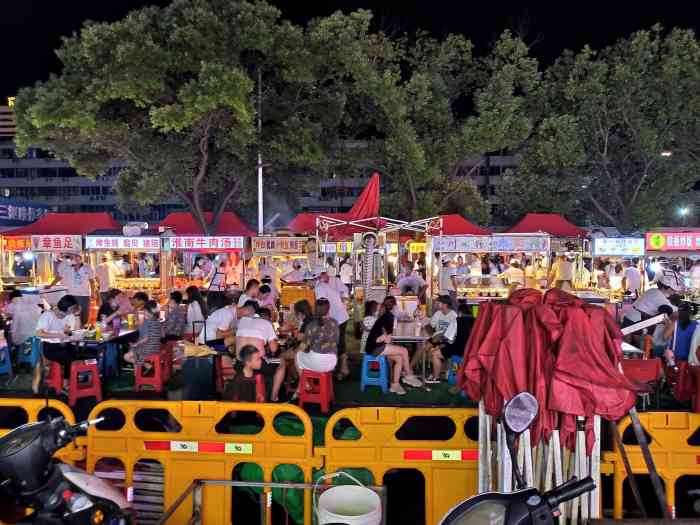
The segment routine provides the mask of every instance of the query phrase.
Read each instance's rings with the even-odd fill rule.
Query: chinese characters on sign
[[[647,251],[693,251],[700,250],[700,232],[646,232],[646,247]]]
[[[232,250],[243,249],[243,237],[235,236],[175,236],[167,239],[171,250],[211,251],[222,250]]]
[[[0,221],[4,221],[16,223],[27,223],[35,221],[47,212],[46,208],[23,205],[11,202],[0,202]]]
[[[341,254],[348,253],[352,253],[353,244],[352,241],[344,241],[335,243],[331,242],[323,244],[323,253],[337,253]]]
[[[253,253],[260,254],[266,253],[273,254],[299,254],[303,253],[307,238],[297,237],[256,237],[252,239],[252,245]]]
[[[155,236],[133,237],[109,236],[86,236],[86,249],[95,250],[126,250],[149,251],[160,251],[160,238]]]
[[[33,251],[46,252],[80,252],[82,249],[82,240],[80,235],[33,235],[31,238],[31,247]]]
[[[593,241],[593,256],[612,256],[635,257],[640,257],[644,255],[645,239],[641,238],[595,238]]]
[[[27,237],[4,237],[4,248],[8,251],[26,251],[31,249],[31,239]]]
[[[494,236],[449,236],[437,237],[433,239],[433,251],[437,252],[460,253],[458,252],[473,253],[519,253],[548,252],[550,248],[550,240],[548,236],[530,235],[496,235]]]

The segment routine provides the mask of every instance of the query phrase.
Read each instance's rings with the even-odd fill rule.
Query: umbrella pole
[[[590,474],[595,482],[595,488],[590,494],[590,517],[594,519],[596,518],[600,518],[600,497],[601,485],[600,462],[601,434],[601,420],[599,415],[594,415],[594,431],[595,441],[593,451],[591,457],[591,463]]]
[[[478,444],[479,464],[478,493],[484,493],[492,490],[492,465],[491,442],[491,418],[485,412],[484,403],[483,399],[479,401],[479,421]]]

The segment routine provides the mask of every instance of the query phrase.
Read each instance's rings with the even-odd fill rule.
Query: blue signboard
[[[4,198],[0,198],[0,226],[22,226],[33,222],[48,212],[48,206],[42,203],[30,202]]]

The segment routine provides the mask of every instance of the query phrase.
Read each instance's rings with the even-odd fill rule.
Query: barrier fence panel
[[[664,482],[667,501],[673,515],[675,515],[676,497],[675,491],[676,483],[681,476],[700,476],[700,434],[700,418],[700,414],[685,412],[647,412],[638,414],[641,424],[648,435],[649,447],[659,475]],[[627,475],[619,448],[615,442],[613,452],[604,452],[604,460],[613,464],[614,508],[614,518],[619,519],[623,518],[623,486]],[[641,450],[634,438],[631,419],[627,417],[618,422],[618,428],[628,455],[632,472],[636,474],[647,475],[648,471]]]
[[[105,416],[107,421],[89,429],[87,440],[87,470],[93,472],[99,460],[107,458],[120,461],[124,468],[125,485],[136,500],[137,487],[153,479],[153,471],[136,471],[135,466],[145,464],[150,468],[158,464],[162,467],[163,490],[163,504],[158,509],[168,508],[187,488],[194,479],[232,479],[234,468],[240,463],[254,463],[260,465],[265,480],[270,482],[275,466],[282,464],[295,464],[302,470],[306,484],[312,482],[312,469],[321,467],[321,460],[313,457],[312,424],[306,412],[296,406],[275,404],[215,402],[125,401],[114,400],[101,403],[93,409],[90,419]],[[209,486],[203,492],[204,522],[209,525],[231,524],[231,490],[220,486]],[[303,435],[282,435],[275,428],[275,418],[286,413],[298,418],[303,426]],[[168,522],[175,525],[185,525],[191,516],[192,503],[188,501],[184,503]],[[153,507],[149,507],[147,496],[142,496],[142,507],[136,506],[137,513],[150,514],[138,522],[155,520],[158,516]],[[311,493],[305,494],[304,509],[304,523],[311,523]],[[246,428],[228,424],[233,416],[248,415]],[[268,518],[272,510],[268,503]]]
[[[66,404],[56,400],[13,398],[0,398],[0,436],[4,435],[14,428],[24,424],[61,416],[70,424],[75,424],[74,414]],[[65,463],[73,464],[85,458],[84,442],[72,443],[57,452],[54,456]]]
[[[373,474],[375,485],[382,485],[385,474],[394,469],[414,469],[422,473],[425,483],[425,524],[436,524],[446,512],[461,500],[477,493],[478,455],[478,411],[474,409],[436,408],[423,409],[387,407],[369,408],[342,409],[329,419],[325,432],[325,447],[316,449],[317,454],[325,456],[326,473],[334,472],[346,468],[365,468]],[[350,440],[338,438],[334,429],[352,424],[360,434],[359,439]]]

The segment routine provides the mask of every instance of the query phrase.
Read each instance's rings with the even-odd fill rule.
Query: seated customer
[[[293,315],[285,320],[285,324],[279,331],[289,335],[288,344],[288,349],[280,355],[280,362],[274,374],[271,396],[271,401],[277,402],[280,389],[288,372],[292,372],[298,376],[298,372],[296,369],[296,354],[303,340],[303,335],[307,326],[313,318],[313,315],[310,303],[306,300],[296,301],[293,307]]]
[[[118,317],[124,318],[130,313],[134,312],[133,306],[125,293],[117,289],[112,289],[107,292],[107,300],[99,309],[97,318],[102,320],[108,324]]]
[[[447,358],[446,352],[447,347],[454,343],[457,335],[457,313],[451,308],[452,303],[451,298],[447,295],[439,297],[439,309],[432,317],[430,323],[431,328],[436,332],[432,344],[428,349],[429,350],[433,369],[432,375],[427,378],[426,382],[431,383],[435,383],[440,381],[443,360]]]
[[[146,302],[143,307],[144,317],[144,321],[139,328],[139,337],[137,341],[130,344],[130,350],[124,356],[124,360],[135,365],[143,365],[146,357],[151,355],[158,354],[160,350],[161,340],[161,329],[157,303],[151,300]]]
[[[37,324],[42,312],[38,305],[29,297],[23,297],[19,290],[13,290],[9,295],[10,303],[5,306],[4,312],[5,316],[11,318],[12,322],[10,328],[10,341],[13,346],[22,346],[27,340],[35,335]]]
[[[262,366],[262,356],[260,351],[254,346],[246,345],[239,350],[239,359],[243,365],[241,370],[238,371],[231,381],[228,382],[223,393],[223,400],[231,401],[254,402],[265,402],[264,393],[262,393],[262,399],[259,398],[256,386],[256,376],[255,372],[260,370]]]
[[[135,311],[138,312],[144,311],[146,305],[149,301],[149,297],[145,292],[139,291],[134,294],[131,300],[131,303]]]
[[[378,318],[379,308],[377,301],[372,300],[365,302],[364,312],[365,316],[362,322],[362,335],[360,345],[360,351],[364,353],[368,335]]]
[[[248,301],[243,305],[244,309],[238,313],[240,316],[236,332],[236,348],[240,349],[247,345],[254,346],[265,356],[266,345],[274,356],[277,352],[279,347],[277,335],[271,322],[256,315],[256,303],[252,301]]]
[[[240,294],[237,305],[240,306],[244,305],[248,301],[253,300],[257,305],[259,294],[260,282],[255,279],[251,279],[247,282],[244,293]]]
[[[392,374],[390,391],[398,395],[405,395],[406,393],[400,383],[402,381],[412,387],[418,387],[422,386],[422,382],[414,375],[411,369],[407,349],[398,345],[392,344],[392,337],[394,322],[394,317],[390,311],[385,311],[377,320],[369,333],[365,348],[366,353],[373,356],[378,356],[383,355],[394,365]]]
[[[299,370],[309,370],[315,372],[332,372],[337,364],[338,357],[337,355],[338,349],[339,326],[336,320],[330,317],[330,302],[326,299],[321,298],[316,301],[315,314],[307,327],[303,337],[304,348],[296,354],[296,364]]]
[[[675,323],[671,325],[666,333],[670,341],[665,356],[668,364],[672,366],[679,361],[688,361],[691,350],[691,344],[695,332],[699,322],[691,319],[691,308],[687,303],[683,303],[678,309],[678,319]],[[694,353],[697,348],[692,348]],[[675,326],[675,335],[674,332],[674,324]]]
[[[62,364],[64,376],[64,387],[67,388],[74,347],[68,340],[73,331],[80,328],[80,320],[78,315],[80,308],[75,298],[71,295],[65,295],[58,302],[55,307],[43,313],[37,322],[36,335],[43,339],[50,339],[51,341],[43,341],[42,350],[44,357],[48,360]]]
[[[186,321],[185,311],[182,306],[182,294],[178,291],[171,292],[167,306],[167,311],[165,321],[163,325],[163,341],[174,341],[181,340],[185,331]]]
[[[233,325],[236,316],[230,307],[232,302],[224,295],[217,294],[209,297],[208,306],[209,314],[206,320],[204,329],[200,332],[198,340],[199,344],[206,344],[211,346],[224,344],[224,339],[233,334]]]

